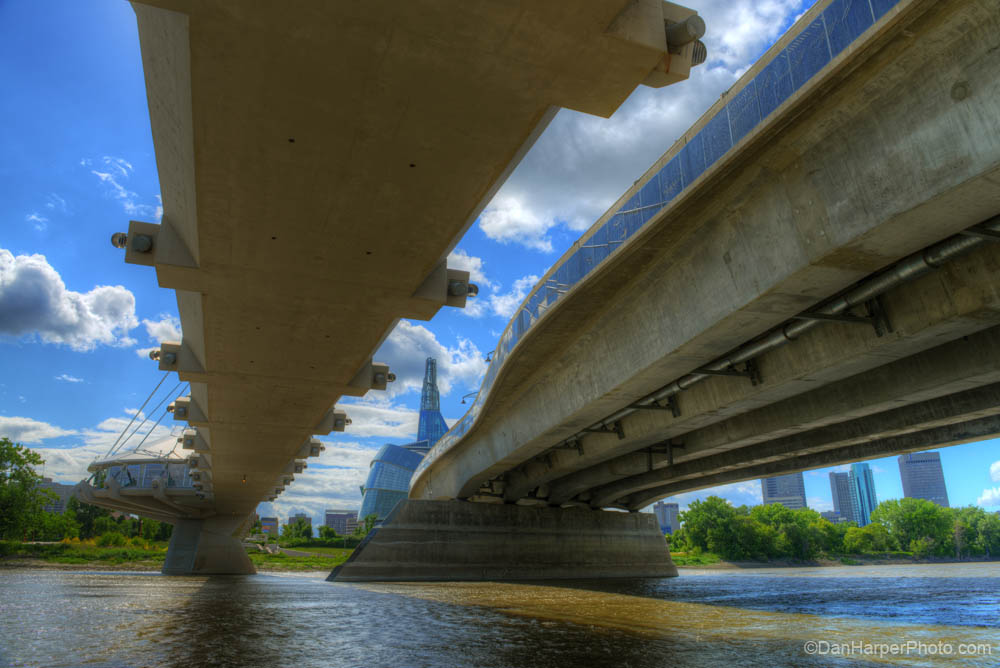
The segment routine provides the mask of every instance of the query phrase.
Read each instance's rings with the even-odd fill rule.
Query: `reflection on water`
[[[686,572],[678,579],[537,584],[462,583],[353,585],[324,583],[322,574],[269,576],[169,578],[154,574],[35,571],[0,571],[0,666],[513,666],[529,668],[575,666],[775,666],[908,664],[988,666],[1000,664],[1000,563],[871,568],[781,569],[738,572]],[[802,648],[807,640],[828,641],[990,643],[993,656],[912,656],[844,658],[806,655]]]

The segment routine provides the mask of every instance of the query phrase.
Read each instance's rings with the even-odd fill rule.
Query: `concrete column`
[[[175,521],[166,558],[161,572],[166,575],[234,574],[255,574],[256,570],[242,545],[240,538],[236,535],[245,518],[221,517],[213,517],[206,519],[180,519]]]
[[[407,500],[398,503],[382,526],[374,529],[346,562],[332,571],[329,581],[457,581],[536,580],[635,577],[669,577],[678,575],[664,538],[653,514],[598,511],[578,508],[563,509],[540,506],[503,505],[457,501]]]

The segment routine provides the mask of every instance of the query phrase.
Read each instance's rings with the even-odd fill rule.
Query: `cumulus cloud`
[[[481,257],[471,256],[465,251],[461,249],[456,249],[447,257],[447,262],[448,266],[454,268],[470,272],[470,280],[481,288],[491,288],[495,285],[488,278],[484,272],[484,262]]]
[[[82,378],[75,377],[65,373],[55,377],[56,380],[72,383],[79,383],[84,382]]]
[[[495,294],[490,297],[490,306],[494,314],[506,318],[510,318],[534,285],[539,281],[539,277],[535,275],[529,275],[516,280],[513,285],[510,291],[500,294]]]
[[[982,490],[983,492],[976,501],[976,505],[983,507],[988,507],[995,508],[1000,507],[1000,487],[993,487]]]
[[[765,49],[774,42],[800,10],[802,0],[766,0],[736,3],[729,0],[707,0],[698,4],[698,12],[706,19],[709,62],[693,70],[689,81],[658,89],[640,86],[609,120],[562,109],[484,211],[478,225],[489,238],[502,243],[515,243],[546,253],[554,251],[552,233],[556,228],[577,232],[585,230],[666,151],[721,94],[725,92]]]
[[[1000,460],[999,460],[991,464],[989,471],[991,480],[995,482],[1000,482]]]
[[[683,493],[663,500],[678,503],[681,510],[686,510],[693,501],[698,500],[702,501],[710,496],[718,496],[728,501],[735,506],[745,505],[749,506],[762,504],[761,486],[758,480],[751,480],[719,486],[712,488]],[[651,511],[652,506],[648,506],[644,511]]]
[[[396,374],[397,379],[390,387],[390,397],[421,388],[425,366],[425,358],[430,357],[437,359],[438,385],[442,395],[448,395],[454,387],[470,388],[477,386],[487,367],[483,354],[471,341],[459,338],[457,347],[447,347],[438,341],[434,334],[424,326],[415,324],[407,320],[401,320],[376,353],[375,360],[389,364],[391,371]]]
[[[76,434],[74,430],[68,430],[40,421],[25,417],[10,417],[0,416],[0,437],[5,437],[17,443],[30,444],[35,444],[47,439]]]
[[[123,286],[97,286],[85,294],[68,290],[58,272],[51,266],[43,255],[20,255],[15,257],[10,251],[0,248],[0,333],[16,337],[37,336],[44,342],[68,345],[75,350],[83,351],[92,350],[99,344],[118,346],[134,345],[135,341],[128,336],[129,331],[139,325],[135,315],[135,300],[133,294]]]
[[[399,443],[412,442],[417,432],[419,411],[394,404],[390,401],[383,401],[365,399],[353,401],[341,401],[338,406],[346,411],[352,423],[347,429],[351,437],[382,437],[395,439]]]
[[[96,176],[104,188],[106,196],[120,201],[126,214],[139,217],[150,218],[155,222],[160,220],[162,216],[162,206],[140,203],[138,194],[125,186],[133,171],[133,165],[124,159],[104,155],[96,169],[91,169],[91,173]],[[80,164],[88,167],[93,166],[93,161],[84,158]]]

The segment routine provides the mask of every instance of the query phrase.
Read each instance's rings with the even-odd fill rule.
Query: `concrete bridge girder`
[[[788,407],[790,397],[909,356],[953,338],[969,335],[1000,323],[1000,290],[990,276],[1000,271],[1000,244],[984,244],[970,253],[909,284],[905,284],[884,295],[883,302],[894,331],[879,337],[870,326],[826,323],[756,360],[766,380],[757,386],[738,379],[711,379],[676,396],[682,415],[675,417],[664,411],[637,413],[626,419],[628,440],[616,442],[606,439],[586,442],[582,458],[571,451],[554,451],[550,467],[507,486],[512,496],[546,482],[550,483],[550,502],[560,504],[585,490],[614,480],[624,471],[647,465],[640,454],[637,459],[630,451],[644,449],[651,440],[673,439],[685,445],[673,453],[674,461],[685,461],[707,448],[728,449],[750,444],[736,414],[772,403],[773,437],[818,426],[837,417],[831,404],[818,403],[815,414]],[[662,453],[653,458],[665,464],[667,458]]]
[[[902,257],[1000,212],[1000,138],[995,134],[990,110],[1000,105],[1000,52],[992,48],[998,15],[974,2],[919,5],[925,12],[906,25],[909,36],[887,37],[877,53],[861,53],[846,77],[833,75],[819,96],[797,99],[796,115],[783,120],[781,127],[701,177],[700,185],[675,201],[540,319],[508,360],[475,427],[412,483],[411,498],[472,497],[484,481],[505,475],[541,454],[573,458],[573,451],[548,453],[553,446],[662,386],[664,380],[681,376]],[[613,434],[587,436],[583,450],[609,451],[619,443]],[[978,93],[958,101],[944,94],[959,75]],[[737,379],[701,385],[724,395]],[[647,444],[663,439],[651,429]],[[592,304],[607,305],[596,313]]]
[[[638,510],[658,500],[678,493],[711,487],[744,480],[766,477],[882,457],[889,453],[915,452],[932,448],[982,440],[1000,434],[1000,417],[993,415],[986,417],[881,439],[877,439],[841,448],[782,459],[771,462],[733,469],[698,478],[695,482],[685,481],[650,488],[633,494],[622,500],[622,507],[632,510]]]

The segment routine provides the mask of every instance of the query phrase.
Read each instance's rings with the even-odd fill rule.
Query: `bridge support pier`
[[[175,521],[165,561],[161,571],[164,575],[248,574],[255,574],[256,570],[242,545],[241,541],[235,534],[244,522],[244,518],[213,517],[206,519],[179,519]]]
[[[399,502],[382,525],[373,530],[345,563],[333,570],[327,581],[461,581],[573,579],[677,576],[677,571],[653,514],[629,513],[529,506],[409,499]]]

